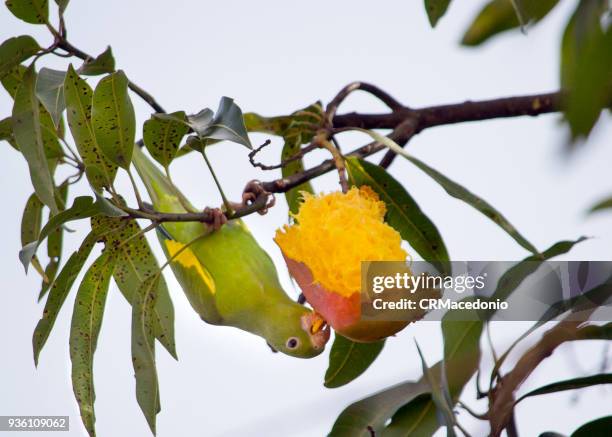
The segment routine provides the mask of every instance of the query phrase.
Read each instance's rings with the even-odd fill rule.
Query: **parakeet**
[[[318,314],[290,299],[280,285],[275,267],[270,257],[258,244],[241,219],[227,221],[218,231],[205,224],[197,222],[165,222],[158,230],[158,236],[166,256],[172,260],[170,266],[192,306],[205,322],[238,328],[264,338],[273,349],[294,357],[307,358],[320,354],[329,338],[329,329]],[[133,163],[148,192],[154,207],[157,211],[169,213],[183,213],[192,208],[187,200],[139,148],[135,147]]]

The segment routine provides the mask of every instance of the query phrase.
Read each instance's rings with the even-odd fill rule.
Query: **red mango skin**
[[[353,341],[362,343],[375,342],[397,333],[408,325],[410,321],[368,321],[360,320],[361,314],[361,305],[360,292],[347,297],[327,290],[319,284],[315,283],[310,269],[304,264],[288,257],[283,254],[289,271],[300,287],[307,301],[316,312],[320,314],[335,331]]]

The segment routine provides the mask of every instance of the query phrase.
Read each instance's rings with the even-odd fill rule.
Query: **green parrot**
[[[158,228],[158,236],[166,256],[172,260],[170,266],[193,308],[205,322],[216,325],[230,326],[244,330],[264,338],[273,349],[294,357],[309,358],[320,354],[329,338],[329,329],[318,314],[290,299],[280,285],[275,267],[270,257],[259,245],[242,221],[238,219],[227,222],[215,231],[207,224],[196,222],[167,222]],[[171,184],[167,178],[139,148],[135,146],[133,163],[148,192],[154,207],[157,211],[169,213],[185,213],[190,206],[186,198]]]

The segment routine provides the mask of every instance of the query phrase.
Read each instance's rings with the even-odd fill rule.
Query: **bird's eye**
[[[296,349],[299,345],[300,343],[298,339],[294,337],[292,337],[287,340],[286,345],[288,349]]]

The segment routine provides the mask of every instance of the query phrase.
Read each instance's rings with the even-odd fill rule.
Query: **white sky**
[[[555,90],[558,85],[558,44],[563,25],[575,1],[566,1],[526,37],[517,34],[498,38],[478,50],[461,49],[456,42],[482,2],[454,2],[434,32],[430,30],[421,2],[344,0],[300,2],[262,1],[255,2],[125,1],[88,2],[75,0],[69,4],[67,19],[70,41],[93,55],[112,45],[118,65],[136,82],[153,93],[167,109],[195,112],[207,106],[215,109],[221,95],[233,96],[243,109],[269,115],[287,113],[320,99],[327,102],[345,83],[364,79],[383,87],[407,105],[420,106]],[[176,362],[160,347],[157,354],[162,404],[157,426],[159,436],[322,436],[347,404],[382,387],[419,376],[420,366],[412,340],[416,337],[430,363],[442,353],[438,323],[430,322],[411,327],[389,341],[381,356],[363,376],[344,388],[327,390],[322,385],[328,354],[304,361],[270,353],[263,340],[232,329],[204,325],[188,304],[174,278],[168,277],[176,310],[176,340],[180,362]],[[413,139],[409,147],[415,155],[494,204],[540,250],[559,240],[586,235],[597,237],[577,247],[566,259],[610,259],[612,213],[585,217],[587,207],[612,191],[610,176],[612,123],[607,115],[587,147],[568,159],[561,154],[567,133],[556,114],[541,117],[500,120],[430,129]],[[20,215],[31,188],[25,161],[7,145],[2,143],[0,183],[6,209],[0,220],[5,242],[0,248],[1,281],[0,309],[0,415],[71,415],[71,435],[84,435],[70,383],[68,334],[74,290],[65,304],[36,370],[32,360],[31,335],[44,307],[36,303],[39,280],[33,272],[26,277],[18,260]],[[95,362],[97,429],[100,436],[148,436],[148,427],[136,403],[130,353],[130,309],[113,284],[109,296]],[[452,198],[407,163],[397,160],[391,171],[405,185],[438,226],[454,260],[511,260],[525,257],[524,250],[484,217]],[[517,408],[518,428],[524,436],[550,430],[568,433],[587,420],[610,413],[610,390],[599,387],[583,391],[575,405],[571,393],[557,394],[526,401]],[[564,345],[540,367],[522,390],[580,373],[595,373],[601,357],[602,344]],[[210,153],[226,190],[237,199],[245,182],[252,178],[271,179],[278,173],[263,173],[250,168],[244,148],[225,143]],[[176,182],[198,205],[218,205],[221,201],[200,159],[194,156],[172,165]],[[286,207],[282,201],[266,217],[250,216],[246,221],[262,245],[272,253],[288,290],[295,294],[272,239],[275,228],[286,222]],[[31,32],[33,27],[17,21],[2,7],[0,14],[0,39]],[[527,325],[515,323],[493,326],[493,337],[505,345]],[[362,95],[353,96],[343,110],[382,111],[382,105]],[[314,183],[318,191],[337,189],[335,177],[328,175]],[[487,428],[461,413],[460,418],[477,436]],[[0,93],[0,118],[10,114],[12,102],[4,92]],[[360,134],[342,138],[345,151],[366,141]],[[139,123],[147,119],[150,109],[134,97]],[[263,157],[273,163],[281,153],[278,139]],[[67,236],[64,251],[74,251],[83,233]],[[51,41],[41,27],[34,32],[43,46]],[[467,385],[464,399],[473,400],[474,384]],[[53,60],[48,66],[66,67],[65,60]],[[119,190],[129,191],[125,178],[120,179]],[[314,163],[323,155],[312,155],[307,162]],[[481,412],[486,404],[470,402]],[[254,144],[267,137],[253,136]]]

